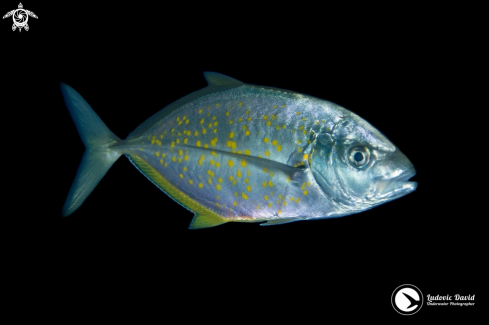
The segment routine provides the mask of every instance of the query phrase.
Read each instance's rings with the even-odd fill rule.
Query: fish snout
[[[385,167],[382,179],[378,180],[377,192],[378,198],[390,198],[392,199],[400,197],[412,192],[417,189],[417,182],[410,181],[408,180],[417,174],[414,166],[404,154],[397,149],[389,158],[389,160]]]

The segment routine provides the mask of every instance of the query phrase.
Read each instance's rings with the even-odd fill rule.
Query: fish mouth
[[[413,181],[409,181],[409,179],[416,175],[416,171],[414,169],[410,169],[401,173],[401,174],[394,178],[388,180],[380,181],[377,190],[377,194],[376,199],[388,199],[390,200],[395,199],[410,193],[416,190],[418,183]]]

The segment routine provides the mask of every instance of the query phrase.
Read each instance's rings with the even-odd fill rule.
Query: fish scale
[[[298,206],[318,198],[312,195],[307,198],[310,192],[317,193],[301,187],[303,183],[311,185],[311,180],[302,182],[299,187],[292,188],[291,176],[281,169],[275,169],[273,164],[268,166],[267,161],[250,160],[251,157],[287,164],[291,156],[302,151],[307,146],[311,131],[325,125],[324,115],[320,120],[315,112],[306,110],[312,105],[308,99],[284,91],[254,87],[250,89],[233,89],[216,98],[204,98],[168,115],[166,119],[133,141],[145,140],[140,146],[147,155],[146,161],[171,182],[180,185],[180,189],[194,200],[205,200],[211,210],[233,220],[266,221],[272,216],[279,218],[290,218],[296,216]],[[297,164],[305,162],[302,153]],[[301,117],[291,122],[290,115]],[[161,138],[161,142],[150,141]],[[159,158],[162,152],[166,158]]]
[[[69,86],[62,84],[63,95],[76,126],[87,149],[63,210],[64,215],[70,214],[81,204],[115,160],[123,154],[151,181],[181,205],[196,213],[190,228],[205,228],[231,221],[248,222],[267,222],[261,225],[270,225],[310,219],[317,219],[350,214],[370,208],[376,204],[365,200],[376,188],[368,184],[361,197],[353,196],[343,184],[353,176],[364,183],[365,174],[355,163],[349,150],[360,150],[364,156],[381,151],[394,152],[395,148],[383,135],[359,117],[336,104],[312,97],[280,89],[250,85],[216,73],[205,73],[209,86],[179,100],[152,116],[128,136],[127,140],[121,140],[111,133],[80,95]],[[98,171],[93,179],[89,177],[90,168]],[[83,122],[87,115],[92,123]],[[346,177],[341,171],[348,167]],[[351,146],[364,141],[363,145]],[[385,163],[379,158],[378,164]]]

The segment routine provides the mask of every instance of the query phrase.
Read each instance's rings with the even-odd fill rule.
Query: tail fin
[[[82,159],[62,210],[62,215],[67,216],[71,214],[81,206],[81,205],[114,163],[122,154],[110,147],[121,141],[115,134],[111,132],[80,94],[72,88],[64,83],[60,83],[61,90],[65,103],[74,122],[80,137],[85,146],[86,150],[83,155]]]

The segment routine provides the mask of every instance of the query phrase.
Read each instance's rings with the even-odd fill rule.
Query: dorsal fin
[[[204,72],[204,76],[207,82],[208,82],[208,86],[240,86],[244,84],[243,82],[216,72],[210,72],[206,71],[208,72]]]
[[[245,85],[245,83],[218,73],[212,72],[204,72],[204,77],[208,82],[208,86],[183,97],[170,104],[150,117],[140,125],[132,132],[129,135],[126,140],[138,137],[163,119],[163,118],[179,108],[196,99],[202,97],[218,92],[227,90]]]

